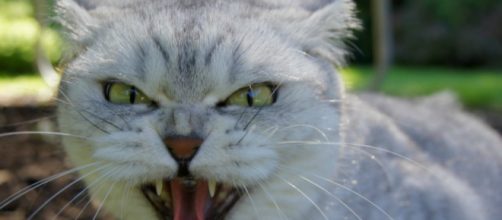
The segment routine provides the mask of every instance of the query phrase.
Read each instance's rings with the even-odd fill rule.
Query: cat
[[[502,219],[502,141],[498,134],[473,117],[463,112],[449,95],[440,95],[419,100],[406,101],[375,94],[347,94],[337,67],[343,66],[347,51],[344,42],[352,37],[352,31],[359,28],[352,0],[146,0],[58,0],[57,13],[70,47],[60,87],[58,121],[66,152],[100,206],[119,219],[198,219],[324,219],[329,220],[356,219],[434,220],[447,219]]]

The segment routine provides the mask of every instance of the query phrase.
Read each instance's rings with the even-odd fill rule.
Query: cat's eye
[[[153,101],[146,96],[145,94],[135,87],[131,85],[126,84],[117,82],[108,82],[104,84],[104,93],[106,100],[112,103],[117,104],[144,104],[148,105],[153,104]]]
[[[235,105],[242,106],[257,107],[271,105],[275,100],[275,95],[276,95],[274,87],[268,84],[262,83],[254,84],[247,87],[242,88],[235,92],[225,101],[224,105]]]

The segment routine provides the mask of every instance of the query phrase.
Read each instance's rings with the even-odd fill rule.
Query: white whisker
[[[57,216],[58,216],[72,203],[91,188],[94,185],[101,182],[101,181],[105,179],[106,175],[116,170],[117,169],[111,169],[111,170],[107,172],[92,182],[86,185],[87,186],[76,195],[68,202],[62,207],[54,217],[53,220],[56,220]]]
[[[338,197],[321,186],[309,179],[301,175],[298,176],[323,191],[331,197],[338,201],[343,206],[353,214],[358,220],[362,220],[362,219],[350,206]]]
[[[417,161],[408,157],[390,150],[380,147],[362,144],[357,144],[338,142],[329,142],[307,141],[283,141],[281,142],[277,142],[277,144],[282,145],[288,145],[292,144],[303,145],[311,145],[326,146],[330,146],[332,145],[337,146],[341,146],[348,145],[346,146],[365,148],[371,149],[387,153],[398,157],[408,161],[421,168],[429,172],[430,172],[429,169]]]
[[[60,132],[41,131],[19,131],[15,132],[9,132],[0,134],[0,138],[18,135],[29,135],[33,134],[38,135],[48,135],[61,136],[78,138],[86,140],[89,140],[89,137],[81,136],[73,134]]]
[[[98,216],[105,203],[114,187],[117,182],[114,182],[110,187],[106,194],[105,195],[105,196],[101,202],[95,214],[92,219],[92,220],[96,220],[96,219]]]
[[[375,203],[373,202],[363,195],[359,193],[340,183],[338,183],[330,179],[316,175],[313,175],[317,178],[321,179],[337,186],[354,194],[364,200],[377,209],[389,219],[392,220],[394,220],[394,218],[386,211]]]
[[[75,220],[79,219],[79,218],[84,212],[91,203],[91,198],[90,201],[89,199],[81,209],[80,211],[74,219]]]
[[[30,124],[42,121],[48,119],[54,118],[57,116],[53,115],[51,116],[49,116],[41,117],[29,120],[7,124],[0,126],[0,128],[10,127],[14,127],[22,125]]]
[[[329,219],[319,206],[306,194],[295,185],[289,181],[280,176],[276,176],[279,178],[287,184],[293,188],[297,191],[311,203],[319,212],[323,217],[325,220],[329,220]]]
[[[121,207],[120,215],[120,219],[124,219],[124,211],[125,201],[127,201],[129,197],[132,187],[133,187],[131,182],[129,180],[126,184],[125,188],[124,186],[124,191],[122,196]]]
[[[7,206],[7,205],[23,196],[29,192],[42,186],[54,180],[62,177],[69,174],[74,173],[87,168],[94,166],[100,165],[102,163],[98,162],[93,162],[95,163],[88,164],[71,169],[51,176],[43,179],[25,187],[13,194],[7,198],[0,202],[0,210]]]
[[[329,141],[329,139],[326,133],[324,132],[319,128],[315,126],[308,124],[293,124],[295,125],[291,125],[284,127],[280,128],[277,130],[275,131],[278,132],[284,130],[295,128],[309,128],[315,130],[318,134],[322,136],[325,141]]]
[[[337,186],[349,192],[354,194],[367,202],[378,210],[391,220],[395,219],[386,211],[375,203],[373,202],[363,195],[359,193],[340,183],[334,181],[330,179],[319,175],[313,174],[307,174],[312,176],[332,184]],[[303,179],[304,176],[300,174],[296,174],[300,171],[295,169],[287,167],[282,166],[283,169],[287,169],[291,171],[292,171],[293,174],[298,176]]]
[[[36,214],[37,214],[46,206],[55,198],[67,189],[85,178],[86,177],[92,174],[109,167],[110,166],[109,164],[93,170],[78,178],[67,185],[61,189],[52,196],[49,198],[39,207],[26,219],[30,220],[33,219]]]
[[[263,185],[262,183],[258,183],[263,192],[265,193],[270,200],[274,205],[278,213],[281,217],[281,219],[288,219],[284,212],[282,210],[279,206],[275,200],[271,195],[266,189]]]

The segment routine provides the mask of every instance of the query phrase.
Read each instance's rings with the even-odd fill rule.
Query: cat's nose
[[[180,177],[186,177],[191,175],[189,171],[189,163],[196,153],[203,141],[202,139],[191,137],[169,137],[164,139],[164,143],[173,157],[177,162],[179,166],[177,176]]]
[[[164,142],[171,154],[174,158],[175,159],[179,161],[182,160],[190,160],[195,154],[200,146],[203,142],[203,140],[199,138],[191,137],[181,137],[177,136],[179,137],[169,137],[165,139],[164,138]]]
[[[175,159],[185,160],[187,159],[191,159],[195,154],[199,148],[202,143],[202,139],[191,137],[171,137],[164,139],[164,143]]]

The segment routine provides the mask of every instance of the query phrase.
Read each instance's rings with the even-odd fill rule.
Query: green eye
[[[248,87],[242,88],[237,91],[230,96],[225,103],[227,105],[250,106],[257,107],[271,105],[275,100],[275,95],[273,91],[272,86],[266,84],[260,83],[262,84],[255,84]]]
[[[135,87],[130,85],[125,84],[116,82],[109,82],[104,85],[104,93],[106,100],[112,103],[119,104],[146,104],[148,105],[154,102],[150,99],[142,92]]]

